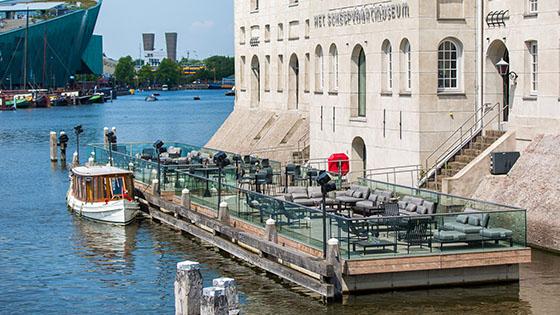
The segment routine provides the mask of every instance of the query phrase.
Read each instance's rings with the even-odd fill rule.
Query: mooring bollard
[[[103,130],[103,141],[104,147],[107,151],[109,149],[108,140],[106,134],[108,133],[109,129],[108,127],[104,127]]]
[[[153,169],[151,172],[151,179],[154,180],[152,179],[157,179],[157,170]]]
[[[189,209],[191,208],[191,204],[190,191],[186,188],[182,190],[181,199],[181,205],[186,208]]]
[[[131,161],[128,165],[128,167],[129,171],[133,172],[134,170],[134,165]]]
[[[327,245],[326,261],[333,266],[335,276],[331,278],[330,284],[333,284],[335,291],[334,298],[338,299],[342,297],[342,266],[339,245],[338,239],[332,238],[328,240]]]
[[[203,315],[229,315],[227,298],[225,292],[226,291],[222,288],[213,287],[203,288],[202,298],[200,308],[200,313]]]
[[[199,263],[191,261],[185,261],[177,263],[177,270],[175,280],[175,315],[198,315],[201,311],[201,302],[203,287],[202,275],[201,275]]]
[[[239,307],[239,299],[237,289],[233,280],[235,279],[222,277],[220,278],[213,279],[213,286],[216,287],[222,288],[225,290],[225,294],[227,298],[228,304],[228,310],[230,313],[238,313]]]
[[[61,133],[60,131],[60,135],[58,138],[58,144],[60,147],[60,160],[65,162],[66,160],[66,155],[67,143],[69,139],[65,132],[63,130]]]
[[[278,243],[278,235],[277,230],[275,224],[275,220],[271,218],[269,218],[266,222],[265,235],[265,239],[274,243]]]
[[[228,225],[229,225],[230,221],[230,217],[229,213],[228,204],[225,202],[221,202],[219,206],[218,213],[218,220],[222,223]]]
[[[52,131],[51,130],[49,139],[50,151],[50,159],[53,163],[54,162],[58,161],[57,142],[57,137],[56,132]]]
[[[72,163],[73,167],[81,166],[80,165],[78,157],[78,153],[76,152],[75,152],[74,151],[73,155]]]
[[[157,179],[153,179],[152,182],[152,186],[151,184],[152,191],[150,192],[154,195],[158,195],[158,191],[159,181]]]

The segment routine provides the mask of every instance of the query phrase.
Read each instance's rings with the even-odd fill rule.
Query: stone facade
[[[495,65],[504,55],[506,46],[511,68],[519,77],[508,81],[510,109],[506,128],[517,130],[517,138],[530,139],[537,133],[558,131],[558,98],[560,94],[559,67],[560,62],[558,27],[560,20],[558,2],[540,1],[538,12],[528,12],[528,1],[484,0],[450,0],[367,2],[352,0],[286,0],[275,2],[252,0],[235,0],[235,51],[237,91],[235,107],[260,111],[295,111],[308,116],[311,158],[325,158],[335,152],[345,152],[352,159],[351,170],[401,165],[426,164],[426,158],[454,131],[485,104],[503,103],[503,81]],[[531,57],[529,44],[534,41],[538,43],[537,91],[532,91]],[[483,98],[478,98],[477,56],[482,56]],[[510,10],[504,14],[491,15],[501,10]],[[488,15],[496,19],[488,23]],[[478,31],[482,23],[483,35]],[[482,54],[476,54],[480,46]]]

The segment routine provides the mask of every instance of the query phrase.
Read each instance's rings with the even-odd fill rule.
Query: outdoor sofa
[[[417,197],[409,196],[405,196],[402,200],[398,201],[398,205],[400,214],[409,216],[424,215],[428,215],[436,213],[436,203]]]
[[[285,195],[285,200],[306,206],[319,206],[322,201],[322,194],[320,186],[311,186],[307,187],[299,186],[289,186]],[[326,205],[331,206],[336,204],[336,201],[330,198],[326,198]]]

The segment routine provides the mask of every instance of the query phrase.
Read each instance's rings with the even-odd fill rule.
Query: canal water
[[[152,142],[158,139],[204,145],[233,109],[233,97],[225,97],[222,91],[195,91],[162,92],[158,102],[143,102],[147,93],[121,97],[112,103],[67,107],[0,112],[0,216],[2,223],[0,230],[0,314],[56,313],[128,314],[133,312],[141,314],[172,314],[174,310],[173,284],[177,261],[194,260],[201,263],[205,285],[209,285],[212,278],[223,276],[235,278],[240,291],[242,312],[248,314],[330,314],[485,313],[552,314],[560,311],[560,256],[533,250],[533,263],[521,266],[521,282],[499,285],[390,292],[345,297],[343,303],[324,305],[318,296],[251,267],[216,250],[210,246],[147,219],[142,219],[126,227],[111,226],[88,221],[71,215],[65,207],[65,195],[68,185],[68,170],[63,166],[49,162],[48,136],[50,131],[65,131],[70,135],[69,156],[76,148],[73,127],[81,123],[85,131],[80,138],[80,143],[102,142],[102,127],[117,127],[118,142]],[[89,150],[83,144],[79,151],[83,163]],[[201,100],[192,100],[197,94]]]

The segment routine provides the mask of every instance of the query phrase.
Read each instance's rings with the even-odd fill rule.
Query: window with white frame
[[[534,41],[529,44],[530,61],[531,59],[530,67],[531,65],[530,72],[530,81],[531,79],[530,86],[530,94],[532,95],[536,95],[538,90],[538,46],[536,41]]]
[[[279,41],[283,40],[284,36],[284,34],[283,23],[278,23],[277,38],[278,42]]]
[[[265,42],[269,42],[270,40],[270,25],[268,24],[265,25],[264,36],[264,40]]]
[[[284,91],[283,90],[283,55],[278,55],[277,74],[277,90],[280,92]]]
[[[336,91],[338,90],[339,82],[339,73],[338,54],[338,50],[335,44],[332,44],[329,51],[330,57],[330,72],[331,74],[329,79],[330,85],[330,90],[332,91]]]
[[[240,79],[240,85],[242,89],[245,89],[245,81],[244,74],[246,61],[246,57],[245,56],[241,56],[240,61],[239,73]]]
[[[538,0],[529,0],[529,12],[532,13],[537,13],[538,11]]]
[[[393,83],[393,67],[392,52],[392,48],[391,43],[387,41],[385,47],[384,51],[385,57],[385,70],[386,86],[385,86],[387,91],[392,91]]]
[[[405,91],[411,91],[412,85],[412,68],[411,59],[410,44],[407,40],[403,48],[405,77]]]
[[[306,53],[305,55],[304,66],[304,91],[308,92],[310,89],[310,53]]]
[[[265,71],[264,78],[265,78],[264,83],[264,90],[266,91],[270,91],[270,63],[271,59],[270,55],[266,55],[265,58],[265,62],[264,73]]]
[[[255,11],[259,10],[259,0],[251,0],[251,11]]]
[[[240,27],[239,38],[239,43],[241,44],[245,44],[246,40],[246,34],[245,27]]]
[[[451,40],[445,40],[439,45],[438,52],[438,90],[457,90],[459,87],[459,65],[460,51],[456,43]]]
[[[323,52],[322,48],[319,44],[316,48],[315,53],[315,90],[318,91],[323,91],[324,85],[324,63]]]

